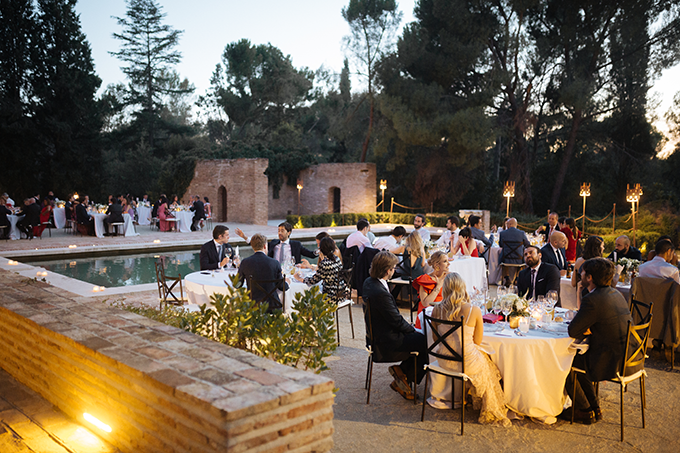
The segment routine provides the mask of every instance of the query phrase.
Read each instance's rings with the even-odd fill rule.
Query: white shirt
[[[421,228],[414,230],[418,232],[423,240],[424,241],[429,241],[430,239],[430,233],[425,227],[421,227]]]
[[[652,260],[639,266],[639,277],[648,277],[668,279],[672,279],[680,284],[680,272],[678,268],[669,263],[667,263],[663,257],[655,256]]]
[[[349,248],[356,246],[358,247],[360,254],[367,247],[371,248],[372,246],[370,240],[360,231],[356,231],[347,237],[346,247]]]
[[[458,227],[454,231],[446,230],[438,240],[437,243],[438,246],[449,246],[450,240],[453,236],[453,242],[452,249],[455,248],[457,241],[458,243],[458,238],[460,230]]]
[[[379,250],[387,250],[391,252],[396,249],[400,247],[393,235],[387,235],[389,236],[384,236],[377,239],[374,244],[373,247]]]
[[[218,255],[218,268],[221,269],[222,267],[221,262],[222,258],[221,254],[222,248],[222,244],[221,244],[214,240],[214,241]]]
[[[387,281],[383,279],[379,279],[379,280],[388,291],[389,291],[389,287]]]
[[[281,242],[275,246],[274,251],[274,258],[282,264],[287,262],[292,256],[292,254],[289,239],[285,241]]]

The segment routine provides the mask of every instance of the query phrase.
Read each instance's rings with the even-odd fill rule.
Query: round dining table
[[[17,226],[17,222],[25,216],[23,215],[17,215],[11,214],[6,216],[10,223],[10,231],[9,236],[10,240],[17,240],[21,238],[21,232]]]
[[[455,256],[454,259],[449,261],[449,272],[455,272],[459,274],[466,283],[466,286],[468,293],[473,294],[478,291],[483,291],[488,288],[486,276],[486,267],[485,260],[482,258],[459,256]]]
[[[105,220],[108,214],[98,213],[90,213],[90,215],[94,220],[95,231],[95,235],[100,238],[104,238],[105,229],[104,218]],[[124,232],[123,235],[127,237],[140,235],[135,231],[131,216],[126,213],[123,214],[124,224],[123,228]]]

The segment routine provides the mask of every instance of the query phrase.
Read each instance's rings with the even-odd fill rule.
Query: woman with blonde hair
[[[423,262],[425,258],[425,253],[423,240],[418,232],[415,231],[408,235],[405,241],[404,260],[404,267],[408,275],[414,280],[427,272],[423,267]]]
[[[448,320],[457,320],[464,319],[465,350],[463,352],[465,363],[465,373],[469,376],[472,385],[470,392],[475,410],[480,410],[479,423],[484,424],[497,424],[507,427],[511,426],[511,422],[507,417],[507,410],[504,403],[504,395],[499,383],[501,376],[497,367],[483,350],[481,345],[483,338],[483,323],[481,310],[471,305],[465,282],[458,273],[449,273],[443,281],[442,301],[433,307],[432,318]],[[453,335],[449,335],[445,340],[454,350],[461,351],[461,329],[458,329]],[[440,359],[439,366],[450,370],[459,371],[459,363]],[[444,403],[434,396],[427,400],[432,407],[441,408]],[[450,327],[446,325],[434,325],[438,332],[443,335]],[[442,354],[449,354],[445,346],[440,345],[438,352]]]
[[[428,265],[434,270],[430,273],[425,273],[413,280],[412,286],[418,291],[419,300],[418,309],[418,314],[425,308],[442,300],[442,290],[444,279],[448,272],[449,265],[447,255],[440,251],[436,251],[428,260]],[[415,325],[416,329],[421,329],[420,318],[418,318]]]

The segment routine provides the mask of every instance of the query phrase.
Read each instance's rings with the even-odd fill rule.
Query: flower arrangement
[[[511,301],[512,303],[512,309],[509,315],[511,317],[530,317],[529,308],[529,304],[526,299],[515,294],[508,294],[500,297],[504,301],[502,302]]]
[[[622,274],[628,274],[632,272],[637,273],[639,266],[643,263],[639,260],[628,258],[620,258],[617,263],[617,264],[622,266],[623,268]]]

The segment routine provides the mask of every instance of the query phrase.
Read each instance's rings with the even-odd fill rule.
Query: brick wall
[[[333,212],[333,188],[340,188],[340,212],[352,213],[357,212],[375,212],[377,186],[375,164],[369,163],[332,163],[315,165],[306,169],[299,174],[303,182],[303,188],[300,193],[300,215],[319,214]],[[289,214],[298,214],[298,194],[296,188],[284,183],[278,199],[273,199],[273,188],[269,186],[269,219],[282,219]]]
[[[111,434],[93,430],[124,452],[327,451],[332,447],[333,382],[324,377],[285,366],[119,309],[77,297],[64,291],[0,269],[0,323],[0,364],[6,371],[72,417],[87,425],[82,413],[88,412],[112,427]]]
[[[264,173],[268,166],[268,159],[258,158],[254,159],[240,159],[202,160],[197,162],[193,179],[182,198],[186,203],[194,194],[202,198],[207,196],[211,203],[213,219],[218,222],[230,222],[266,225],[268,217],[268,178]],[[223,200],[226,192],[226,213],[223,207]]]

